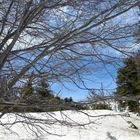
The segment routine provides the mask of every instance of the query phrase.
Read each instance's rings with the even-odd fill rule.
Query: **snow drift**
[[[121,113],[115,112],[108,110],[87,110],[85,111],[80,112],[72,111],[54,112],[46,113],[30,113],[24,114],[24,118],[22,113],[14,114],[7,114],[2,117],[0,123],[1,123],[0,130],[0,139],[5,140],[35,140],[39,139],[44,140],[140,140],[140,117],[139,117],[132,113],[130,113],[130,117],[126,116],[125,113]],[[24,121],[26,121],[29,123],[34,123],[32,124],[42,126],[40,129],[33,126],[29,126],[28,124],[24,124]],[[131,122],[136,125],[138,129],[135,129],[131,128],[128,122]],[[33,118],[28,122],[28,117]],[[7,124],[5,125],[1,126],[3,125],[1,124]],[[57,134],[55,135],[50,135],[52,134]],[[46,120],[46,124],[45,126],[45,122]],[[41,129],[43,128],[44,130]]]

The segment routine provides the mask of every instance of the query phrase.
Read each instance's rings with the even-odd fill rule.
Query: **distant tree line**
[[[32,82],[33,79],[31,75],[28,80],[17,92],[13,92],[12,96],[8,96],[8,93],[5,97],[5,95],[0,95],[4,97],[4,102],[7,102],[9,106],[10,104],[8,103],[13,103],[12,106],[13,107],[9,110],[6,111],[11,112],[41,112],[56,111],[67,110],[71,110],[88,109],[82,105],[78,104],[77,104],[73,101],[72,97],[68,97],[64,98],[64,99],[57,95],[55,95],[51,89],[48,81],[43,79],[39,79],[39,80],[35,86]],[[1,107],[0,105],[0,110],[2,113],[5,109],[7,105],[7,103],[4,107],[3,103]],[[26,105],[25,107],[18,106],[23,104],[27,104]],[[6,78],[4,78],[6,84]],[[18,101],[17,103],[16,105],[16,101]],[[3,102],[2,100],[1,102]]]

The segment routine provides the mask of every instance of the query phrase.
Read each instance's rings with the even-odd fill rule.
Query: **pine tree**
[[[32,75],[31,75],[28,80],[24,87],[23,87],[21,91],[21,95],[23,98],[27,98],[33,94],[34,90],[32,83],[33,77]]]
[[[124,67],[123,67],[118,70],[117,83],[117,90],[116,94],[123,96],[135,96],[140,95],[140,63],[139,65],[140,61],[140,52],[139,52],[135,54],[134,55],[134,56],[127,58],[124,60]],[[125,107],[128,106],[130,111],[139,112],[140,108],[139,110],[139,102],[137,101],[124,101],[126,102],[120,101],[120,105],[121,107]]]
[[[43,79],[42,79],[37,86],[36,93],[37,91],[37,94],[44,98],[44,97],[48,97],[46,98],[50,99],[54,98],[54,96],[51,90],[50,91],[50,86],[48,82],[49,81],[47,81]]]

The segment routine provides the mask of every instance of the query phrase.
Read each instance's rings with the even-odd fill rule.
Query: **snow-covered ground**
[[[49,124],[45,127],[41,124],[46,130],[52,133],[55,133],[62,136],[51,135],[49,134],[42,135],[40,139],[43,140],[140,140],[140,117],[139,117],[134,114],[130,113],[130,117],[126,117],[123,113],[114,112],[109,110],[93,110],[95,111],[89,110],[91,111],[85,111],[82,113],[71,111],[65,111],[62,113],[59,112],[51,113],[47,115],[43,113],[33,113],[27,114],[27,118],[30,114],[30,116],[35,117],[39,119],[52,119],[52,116],[56,118],[56,119],[63,120],[64,123],[69,122],[74,125],[79,124],[79,126],[67,126],[59,125],[58,123],[50,125]],[[23,119],[13,114],[7,114],[9,115],[4,115],[0,122],[1,123],[19,122],[19,123],[15,123],[14,125],[10,126],[10,130],[14,130],[13,131],[18,133],[18,134],[8,131],[9,127],[5,128],[3,127],[5,126],[0,126],[0,140],[38,140],[38,139],[34,133],[29,130],[34,128],[30,127],[27,128],[27,127],[21,124],[20,124],[21,119],[23,122]],[[134,129],[129,127],[129,125],[126,121],[130,121],[138,127],[138,129]],[[90,116],[85,115],[87,112]],[[37,121],[35,121],[34,124],[37,124]],[[82,124],[87,124],[83,127]],[[24,117],[24,121],[26,120]]]

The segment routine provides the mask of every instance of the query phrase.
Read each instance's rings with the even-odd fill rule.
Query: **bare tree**
[[[0,83],[1,89],[1,99],[5,106],[11,106],[12,109],[13,104],[5,104],[7,100],[2,95],[8,95],[14,90],[20,88],[20,85],[28,79],[33,74],[33,82],[42,77],[47,79],[50,82],[72,82],[80,88],[80,85],[76,83],[78,81],[84,85],[84,76],[92,73],[100,69],[99,65],[116,64],[121,59],[119,55],[114,55],[118,52],[128,56],[131,52],[133,41],[133,34],[137,25],[135,22],[126,23],[125,18],[127,19],[130,17],[125,17],[124,15],[129,12],[136,9],[139,4],[139,0],[116,0],[112,1],[108,0],[46,0],[2,0],[0,6],[0,75],[1,81],[5,76],[8,81]],[[23,104],[21,98],[17,101],[19,106],[28,106]],[[5,108],[5,110],[1,117],[7,112]],[[36,105],[40,108],[43,106]]]

